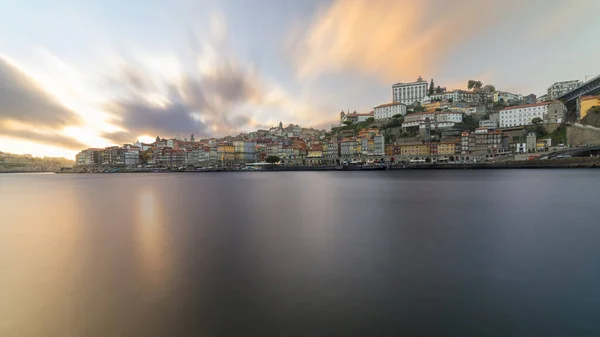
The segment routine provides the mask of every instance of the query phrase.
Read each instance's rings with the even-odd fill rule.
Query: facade
[[[561,123],[564,121],[566,114],[566,107],[561,101],[552,101],[550,102],[543,102],[534,104],[508,107],[499,111],[499,128],[506,128],[523,126],[532,124],[532,120],[539,117],[545,123]]]
[[[511,102],[517,101],[521,101],[523,100],[523,96],[519,94],[515,94],[507,92],[500,91],[496,91],[495,93],[494,91],[492,98],[493,102],[498,102],[501,100],[506,103]]]
[[[550,100],[548,95],[546,94],[543,95],[539,97],[538,96],[536,102],[538,103],[545,102],[549,100]]]
[[[480,120],[479,123],[479,127],[481,128],[492,129],[496,129],[498,126],[498,122],[495,120],[487,119],[489,120]]]
[[[399,103],[387,103],[389,104],[384,104],[374,107],[374,117],[377,121],[379,119],[390,118],[399,114],[405,116],[407,112],[407,108],[405,104]]]
[[[124,164],[128,166],[132,166],[139,165],[140,163],[140,148],[136,147],[130,147],[126,149],[125,148],[124,159]]]
[[[405,83],[397,83],[392,86],[393,102],[405,104],[410,105],[417,101],[423,103],[427,97],[428,91],[428,82],[424,81],[420,76],[415,82]]]
[[[373,137],[374,143],[373,154],[377,156],[381,156],[385,154],[385,139],[383,135],[377,135]]]
[[[582,119],[585,117],[590,109],[595,106],[600,106],[600,95],[598,96],[584,96],[580,98],[579,103],[579,107],[580,113],[579,118]]]
[[[355,156],[359,154],[359,148],[356,139],[348,138],[350,139],[345,139],[340,142],[340,148],[341,156],[346,158],[349,157]]]
[[[537,138],[535,133],[533,132],[531,132],[527,134],[526,139],[526,148],[532,151],[535,151],[537,142]]]
[[[409,143],[407,144],[401,144],[401,155],[404,156],[408,157],[421,156],[426,156],[430,155],[430,148],[429,144],[421,143]]]
[[[218,160],[224,162],[231,162],[235,160],[235,148],[233,144],[228,142],[222,142],[217,145],[217,152]]]
[[[251,141],[241,140],[233,141],[234,155],[234,160],[238,162],[252,162],[256,161],[256,143]],[[282,156],[282,153],[278,154]]]
[[[498,130],[490,130],[483,128],[478,128],[475,132],[471,133],[465,132],[461,135],[461,154],[482,153],[491,154],[503,152],[509,149],[508,139],[509,135]]]
[[[437,144],[437,154],[440,155],[452,155],[456,153],[457,145],[455,142],[441,142]]]
[[[426,123],[428,117],[432,129],[439,128],[448,128],[452,127],[457,123],[463,122],[462,121],[463,114],[458,112],[437,112],[426,112],[410,114],[405,116],[402,126],[404,128],[418,126],[424,129]]]
[[[343,110],[340,114],[340,125],[344,125],[345,122],[353,122],[351,123],[363,122],[367,120],[369,118],[374,117],[374,112],[372,111],[368,113],[357,113],[356,111],[353,113],[345,113]]]
[[[479,100],[479,95],[471,91],[460,90],[458,89],[448,92],[447,91],[444,95],[444,99],[447,100],[451,100],[454,102],[466,102],[471,103],[480,101]]]
[[[515,153],[527,153],[527,143],[517,143],[515,149]]]
[[[556,99],[565,93],[574,89],[582,85],[582,82],[578,80],[567,81],[557,82],[551,85],[547,90],[547,95],[549,100],[554,100]]]
[[[80,152],[76,155],[76,159],[77,165],[97,165],[102,164],[103,155],[104,149],[93,148],[89,148]]]

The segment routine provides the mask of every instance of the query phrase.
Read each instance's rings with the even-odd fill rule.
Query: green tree
[[[403,118],[403,115],[401,114],[395,114],[397,115],[393,115],[392,118]]]
[[[280,157],[275,155],[270,155],[266,157],[265,160],[267,163],[274,164],[280,161]]]
[[[461,123],[458,123],[454,126],[458,129],[461,129],[470,131],[474,131],[475,129],[479,127],[479,120],[473,116],[469,116],[465,116],[462,121]]]
[[[347,120],[342,123],[347,126],[354,124],[353,123],[353,121]]]
[[[425,108],[418,102],[416,102],[415,106],[413,108],[413,112],[417,113],[418,112],[424,112],[425,110]]]
[[[442,90],[440,86],[438,85],[436,88],[435,92],[438,93],[442,93]]]
[[[532,124],[536,126],[542,125],[543,121],[540,117],[535,117],[537,118],[532,119]]]
[[[482,88],[483,84],[481,81],[470,80],[469,79],[467,87],[469,91],[475,89],[477,90]]]
[[[374,117],[370,117],[366,119],[366,122],[368,123],[372,123],[376,120],[375,119]]]
[[[431,96],[434,92],[434,82],[432,78],[430,83],[429,90],[429,96]]]

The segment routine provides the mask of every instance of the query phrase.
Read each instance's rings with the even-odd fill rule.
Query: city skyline
[[[205,0],[122,4],[115,1],[81,3],[70,1],[47,4],[31,1],[0,5],[0,11],[12,14],[0,25],[0,95],[0,151],[73,158],[78,150],[88,147],[102,147],[152,137],[196,134],[197,138],[230,135],[275,125],[282,121],[308,127],[327,128],[337,123],[339,110],[365,110],[392,101],[391,85],[398,82],[412,82],[419,76],[451,89],[465,88],[467,80],[474,79],[507,91],[541,95],[553,82],[580,79],[597,71],[595,59],[600,50],[593,42],[600,23],[593,19],[600,6],[596,0],[580,0],[575,4],[562,1],[533,1],[525,5],[515,1],[397,1],[387,0],[372,2],[366,0],[282,2],[277,1],[254,3],[240,0],[218,1]]]

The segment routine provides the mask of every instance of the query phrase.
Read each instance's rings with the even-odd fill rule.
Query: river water
[[[600,336],[600,170],[482,170],[478,171],[333,172],[273,172],[174,174],[100,174],[94,175],[0,174],[0,336],[497,336]]]

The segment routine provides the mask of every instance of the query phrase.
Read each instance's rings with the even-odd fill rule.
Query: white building
[[[563,94],[582,85],[582,82],[578,80],[567,81],[557,82],[551,85],[547,90],[548,100],[555,100]]]
[[[498,127],[498,122],[495,120],[489,119],[487,120],[480,120],[479,122],[479,126],[480,128],[495,129]]]
[[[551,101],[533,104],[509,107],[503,109],[499,111],[499,127],[502,128],[517,127],[522,126],[531,125],[533,119],[538,118],[542,119],[543,123],[561,123],[564,121],[566,114],[566,107],[561,101]]]
[[[423,103],[428,95],[428,83],[420,77],[415,82],[405,83],[397,83],[392,86],[393,98],[393,102],[397,102],[409,105],[414,103],[416,101]]]
[[[431,101],[436,101],[451,100],[454,102],[479,102],[479,95],[471,91],[456,89],[456,90],[439,93],[435,93],[430,96]]]
[[[354,113],[345,113],[343,110],[340,114],[340,125],[344,125],[345,122],[350,122],[355,123],[360,122],[364,122],[368,119],[372,117],[374,117],[374,112],[372,111],[368,113],[357,113],[355,110]]]
[[[141,164],[140,163],[140,148],[136,146],[126,147],[125,150],[124,157],[125,165],[132,166]]]
[[[374,155],[381,156],[385,155],[385,139],[383,135],[377,135],[375,136],[374,137]]]
[[[516,145],[515,152],[518,153],[527,153],[527,143],[517,143]]]
[[[406,116],[402,125],[403,128],[410,127],[418,126],[421,128],[425,128],[427,118],[429,118],[429,122],[432,129],[439,128],[446,128],[453,127],[457,123],[463,122],[462,121],[463,114],[456,112],[424,112],[420,113],[410,114]]]
[[[513,101],[519,101],[523,100],[523,96],[520,94],[515,94],[507,92],[500,91],[496,91],[493,95],[493,102],[498,102],[501,100],[506,103]]]
[[[374,107],[374,117],[377,121],[377,119],[390,118],[394,116],[399,114],[403,116],[407,114],[407,108],[405,104],[399,103],[387,103],[389,104],[384,104]]]

